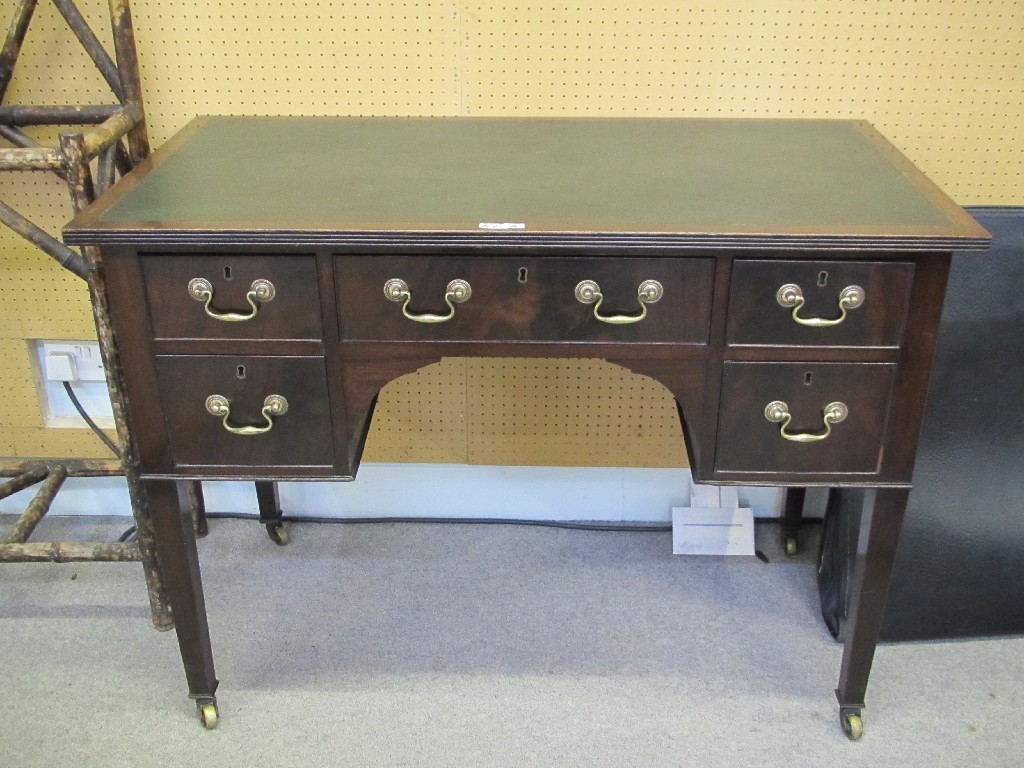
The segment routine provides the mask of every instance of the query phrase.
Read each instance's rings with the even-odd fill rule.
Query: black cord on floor
[[[366,524],[405,523],[428,524],[470,524],[530,526],[589,531],[630,532],[672,532],[671,524],[649,523],[592,523],[564,521],[543,521],[512,519],[478,518],[432,518],[410,517],[334,518],[326,518],[290,515],[282,515],[279,522],[301,523]],[[205,514],[208,519],[232,519],[260,521],[259,516],[250,514],[223,512],[209,513]],[[131,526],[118,539],[119,543],[137,539],[136,526]],[[755,554],[763,563],[770,563],[769,558],[761,550],[756,550]],[[755,520],[755,524],[766,523],[778,523],[778,520]],[[808,522],[821,522],[813,519]]]
[[[432,518],[410,517],[327,518],[291,515],[282,515],[278,521],[292,523],[374,524],[399,523],[432,524],[466,524],[530,526],[590,531],[627,532],[672,532],[672,524],[650,523],[612,523],[557,521],[485,518]],[[214,513],[206,512],[207,519],[233,519],[259,521],[259,516],[245,513],[220,512]],[[782,521],[775,519],[756,519],[754,524],[778,524]],[[755,550],[755,556],[764,563],[771,563],[770,559],[760,550]],[[812,518],[802,521],[806,523],[821,523],[816,519]]]
[[[658,532],[670,532],[673,528],[667,524],[618,523],[545,521],[487,518],[436,518],[402,517],[342,518],[325,518],[289,515],[285,515],[280,518],[280,522],[302,523],[363,524],[407,523],[428,524],[470,524],[531,526],[593,531]],[[210,519],[238,519],[259,521],[259,516],[243,513],[209,513],[205,515]]]
[[[120,450],[98,426],[88,414],[75,394],[69,382],[64,380],[63,385],[64,389],[76,410],[92,430],[114,454],[118,459],[122,458]]]

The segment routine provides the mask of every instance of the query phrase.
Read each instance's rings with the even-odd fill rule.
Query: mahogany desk
[[[695,482],[783,486],[842,485],[870,487],[851,599],[852,606],[837,693],[844,730],[859,738],[864,696],[909,488],[951,251],[987,247],[989,234],[934,186],[869,125],[854,121],[518,118],[204,118],[195,121],[64,230],[67,243],[99,246],[116,345],[123,364],[129,412],[191,697],[208,727],[216,723],[215,674],[191,519],[176,495],[179,479],[352,480],[377,394],[388,381],[447,356],[601,357],[661,382],[678,402]]]

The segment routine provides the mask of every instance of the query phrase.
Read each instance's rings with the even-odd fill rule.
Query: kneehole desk
[[[123,373],[130,423],[190,692],[208,727],[217,721],[215,673],[191,518],[178,496],[178,480],[353,480],[377,394],[387,382],[447,356],[600,357],[660,382],[677,401],[696,483],[785,486],[862,486],[868,490],[838,690],[841,724],[852,739],[861,736],[864,697],[911,479],[951,251],[986,248],[990,236],[866,123],[856,121],[584,118],[228,118],[199,118],[66,227],[66,242],[96,247],[95,277],[106,300]]]

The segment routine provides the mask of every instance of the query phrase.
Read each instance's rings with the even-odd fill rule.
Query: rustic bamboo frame
[[[119,463],[99,461],[28,461],[0,460],[0,476],[13,475],[14,479],[0,485],[0,499],[40,482],[39,490],[0,546],[0,562],[142,561],[154,626],[164,631],[174,626],[157,557],[150,517],[127,418],[120,365],[109,322],[101,255],[97,249],[84,248],[80,254],[0,201],[0,221],[48,254],[65,268],[87,281],[122,455]],[[72,0],[52,1],[101,73],[119,103],[114,105],[25,106],[0,105],[0,134],[15,147],[0,149],[0,170],[53,172],[68,183],[75,213],[83,209],[114,182],[116,172],[126,173],[150,154],[129,0],[108,0],[115,56],[112,60]],[[122,474],[126,476],[137,533],[137,543],[27,542],[30,534],[48,511],[66,476]],[[4,98],[38,0],[18,0],[0,55],[0,102]],[[76,125],[86,129],[59,135],[59,147],[40,146],[20,129],[32,125]],[[204,523],[200,489],[191,489],[194,515]],[[95,160],[97,168],[95,181],[91,166]]]

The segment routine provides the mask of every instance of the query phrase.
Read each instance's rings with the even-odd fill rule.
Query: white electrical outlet
[[[90,341],[58,341],[42,340],[38,342],[45,378],[49,381],[105,382],[105,375],[98,343]]]
[[[94,341],[37,340],[32,343],[35,358],[36,380],[44,424],[50,427],[81,428],[87,425],[78,413],[64,388],[70,386],[86,411],[100,427],[109,428],[115,426],[98,343]]]

